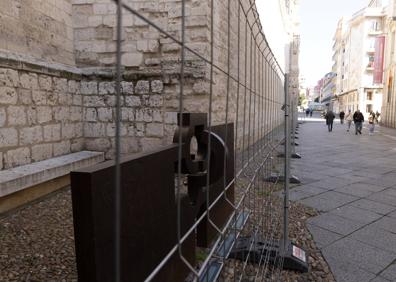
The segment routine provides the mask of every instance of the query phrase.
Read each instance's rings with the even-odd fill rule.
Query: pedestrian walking
[[[342,125],[344,122],[345,112],[343,111],[342,110],[339,114],[340,122]]]
[[[352,110],[349,110],[345,117],[345,118],[347,125],[347,132],[349,132],[351,125],[351,124],[353,120],[353,115],[351,111]]]
[[[310,109],[310,117],[312,117],[313,111],[313,109]]]
[[[373,135],[374,134],[375,122],[376,116],[374,112],[372,111],[371,110],[368,117],[368,121],[369,125],[368,124],[369,130],[369,135]]]
[[[364,117],[362,113],[361,113],[359,109],[357,109],[355,113],[353,115],[353,119],[355,126],[355,135],[362,134],[361,132],[362,130],[362,125],[364,121]]]
[[[310,112],[310,109],[308,107],[305,112],[306,114],[306,116],[307,118]]]
[[[326,123],[328,127],[328,131],[331,132],[333,128],[333,122],[335,117],[334,113],[330,110],[328,111],[327,112],[325,116],[326,122]]]
[[[379,123],[379,119],[381,114],[380,114],[377,110],[375,114],[375,118],[377,125]]]

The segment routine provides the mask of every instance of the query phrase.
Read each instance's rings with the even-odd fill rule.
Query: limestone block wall
[[[71,0],[42,0],[38,1],[26,0],[0,0],[0,51],[7,51],[14,54],[21,54],[38,59],[42,59],[48,62],[70,65],[74,65],[73,29],[72,14],[72,5]]]
[[[6,38],[6,50],[43,60],[41,64],[35,64],[29,61],[0,58],[0,167],[4,169],[84,149],[106,152],[106,158],[114,157],[115,137],[115,88],[114,69],[116,45],[115,31],[116,5],[110,0],[80,0],[38,1],[33,8],[33,1],[21,0],[12,2],[5,0],[9,4],[6,9],[0,10],[0,16],[14,14],[16,29],[20,25],[28,30],[52,24],[47,34],[55,33],[74,43],[74,57],[70,53],[69,43],[47,38],[40,33],[34,34],[35,38],[44,37],[36,44],[37,51],[30,45],[15,46],[18,37]],[[237,136],[236,144],[238,148],[244,149],[282,123],[283,117],[280,109],[283,101],[281,76],[272,69],[274,63],[264,41],[258,50],[256,40],[259,27],[254,13],[248,13],[247,20],[243,13],[251,7],[249,1],[232,1],[228,18],[228,0],[214,1],[213,19],[213,45],[211,41],[211,26],[210,1],[190,0],[186,2],[186,36],[187,48],[184,69],[185,77],[183,85],[183,110],[187,112],[200,112],[209,113],[210,107],[212,124],[234,122]],[[123,32],[123,79],[121,87],[122,120],[121,125],[121,153],[141,152],[171,143],[176,125],[176,114],[179,110],[180,84],[180,46],[148,24],[125,12]],[[129,0],[129,4],[176,38],[180,39],[181,0],[155,0],[139,1]],[[30,7],[34,19],[29,23],[19,17]],[[214,66],[209,65],[213,48]],[[210,84],[213,69],[212,93]],[[58,15],[57,10],[62,10],[64,14]]]
[[[260,136],[251,137],[248,132],[269,132],[273,127],[282,123],[283,119],[280,110],[283,98],[278,95],[283,86],[276,84],[269,85],[265,80],[276,79],[268,61],[271,57],[264,41],[258,50],[255,40],[259,41],[261,37],[257,37],[259,26],[256,21],[257,14],[249,12],[246,18],[244,13],[250,9],[250,1],[238,1],[214,1],[213,18],[213,54],[214,62],[212,95],[210,95],[210,83],[211,67],[208,62],[211,58],[211,23],[210,0],[188,0],[186,4],[186,46],[201,56],[197,56],[187,49],[185,67],[186,82],[183,86],[183,110],[190,112],[209,112],[209,104],[212,103],[212,124],[235,122],[239,137],[252,138],[249,142],[256,139]],[[122,63],[125,71],[146,77],[150,80],[159,78],[164,81],[171,81],[171,84],[164,83],[164,98],[163,113],[178,111],[178,103],[180,84],[180,46],[171,39],[153,27],[124,10],[123,15],[123,28]],[[112,0],[73,0],[73,20],[75,24],[74,34],[76,53],[76,64],[83,69],[110,69],[114,67],[116,46],[116,6]],[[162,1],[158,0],[142,1],[130,0],[125,2],[177,39],[181,39],[181,1],[175,0]],[[243,138],[239,138],[237,143],[239,147],[243,142]],[[228,19],[228,2],[230,6],[230,19]],[[227,54],[230,49],[230,60]],[[231,73],[231,79],[226,75]]]
[[[116,39],[116,6],[113,0],[73,0],[73,16],[76,57],[76,64],[80,67],[113,67],[115,63]],[[164,64],[173,63],[179,56],[180,46],[145,22],[139,19],[125,10],[123,16],[123,66],[138,69],[150,68]],[[181,1],[175,0],[162,1],[158,0],[125,0],[126,3],[158,25],[164,30],[180,40],[181,10]],[[208,1],[190,0],[186,2],[186,41],[190,47],[199,52],[207,51],[207,46],[203,43],[207,42],[208,14]]]
[[[80,81],[53,75],[43,74],[11,67],[7,68],[1,67],[0,72],[0,167],[5,169],[81,150],[83,149],[83,101],[80,92]]]
[[[148,78],[133,79],[128,81],[122,81],[121,86],[121,154],[152,150],[159,146],[171,143],[174,132],[176,128],[176,112],[170,112],[166,110],[167,98],[166,88],[172,88],[172,83],[170,80],[164,81],[159,78],[152,77]],[[81,83],[81,92],[83,95],[84,117],[84,133],[86,149],[90,150],[106,152],[106,158],[113,158],[115,151],[115,104],[116,98],[115,93],[115,82],[111,80],[83,80]]]

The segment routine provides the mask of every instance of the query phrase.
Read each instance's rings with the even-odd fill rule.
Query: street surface
[[[337,281],[359,282],[370,281],[396,281],[396,130],[376,126],[374,136],[369,136],[366,122],[361,135],[355,135],[354,129],[346,133],[346,125],[341,125],[338,119],[334,121],[333,132],[328,132],[325,121],[315,114],[313,118],[306,118],[303,124],[299,125],[299,137],[296,152],[302,154],[302,159],[292,159],[292,174],[297,176],[303,183],[292,188],[290,192],[290,199],[314,208],[321,212],[321,215],[308,220],[308,227],[329,265]]]

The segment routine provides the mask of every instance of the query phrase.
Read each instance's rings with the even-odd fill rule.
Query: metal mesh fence
[[[289,143],[285,141],[285,133],[288,129],[285,124],[288,108],[285,93],[285,76],[271,51],[264,35],[254,1],[227,0],[221,1],[207,0],[207,21],[208,41],[205,50],[197,50],[188,40],[188,18],[187,7],[195,1],[183,0],[179,7],[180,19],[178,30],[169,31],[161,25],[159,21],[150,19],[137,9],[132,1],[114,1],[118,3],[117,52],[117,94],[116,159],[115,235],[116,281],[122,281],[120,265],[121,251],[120,239],[122,215],[120,205],[123,196],[121,192],[120,143],[120,126],[121,120],[120,97],[120,85],[123,73],[122,54],[122,17],[126,14],[133,14],[135,18],[148,24],[150,29],[160,33],[162,37],[180,46],[177,75],[181,85],[176,93],[179,112],[178,128],[185,126],[182,116],[190,110],[186,105],[184,87],[186,80],[186,73],[191,71],[192,62],[199,63],[205,74],[208,90],[200,112],[207,113],[207,152],[212,152],[213,140],[209,137],[214,127],[220,124],[225,124],[224,144],[228,144],[231,140],[227,140],[231,135],[234,153],[234,172],[231,181],[226,180],[225,171],[222,190],[215,199],[211,199],[210,192],[212,153],[205,155],[206,173],[206,206],[195,219],[194,223],[186,229],[182,227],[183,216],[182,199],[186,192],[185,182],[187,177],[182,168],[183,137],[181,129],[176,137],[178,146],[178,160],[175,193],[176,198],[177,242],[151,271],[144,281],[155,281],[176,255],[188,270],[189,274],[186,279],[192,281],[213,281],[217,279],[225,281],[278,280],[283,262],[280,256],[273,256],[270,251],[263,249],[261,253],[255,249],[255,240],[274,242],[285,237],[284,220],[284,201],[278,194],[285,186],[277,181],[280,175],[287,177],[285,166],[285,158],[279,158],[278,153],[284,152]],[[195,237],[202,222],[206,222],[214,236],[206,247],[197,247],[193,264],[184,252],[184,246],[191,237]],[[216,205],[221,201],[227,205],[230,211],[226,220],[221,224],[216,220]],[[241,238],[246,238],[247,249],[241,258],[231,258],[230,253],[237,242],[241,242]],[[226,169],[227,153],[224,153],[224,171]],[[232,131],[233,135],[227,134]]]

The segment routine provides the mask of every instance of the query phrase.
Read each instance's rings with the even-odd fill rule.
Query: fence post
[[[284,88],[285,102],[285,127],[284,125],[285,133],[285,141],[284,152],[285,156],[284,169],[284,216],[283,225],[284,223],[283,230],[283,250],[287,250],[288,242],[288,236],[289,232],[288,228],[289,222],[288,223],[289,203],[289,195],[290,173],[290,147],[291,143],[290,132],[290,120],[289,115],[290,111],[289,98],[289,93],[288,89],[289,85],[289,74],[286,73],[285,76]]]

